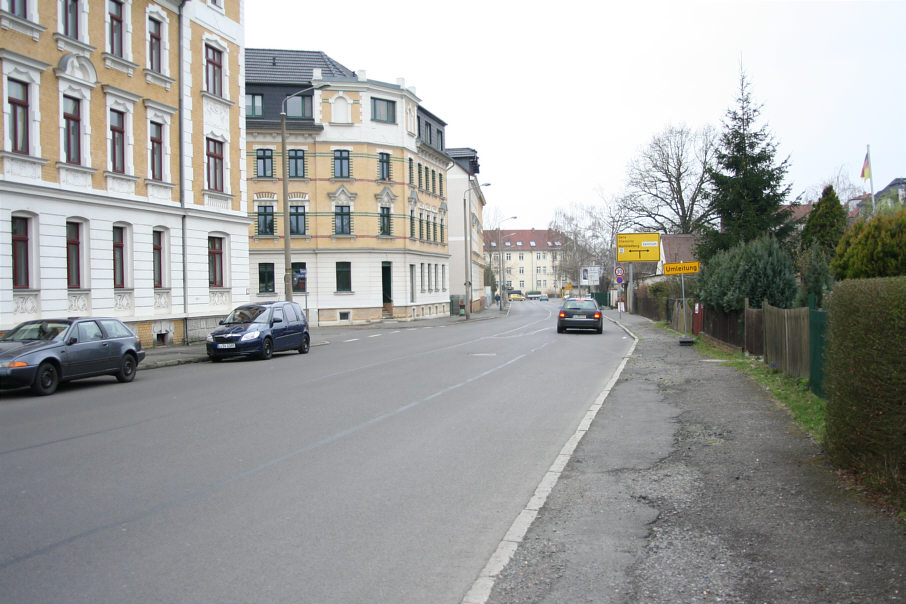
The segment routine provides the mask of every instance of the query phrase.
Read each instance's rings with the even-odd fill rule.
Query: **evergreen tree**
[[[699,297],[706,306],[729,312],[743,309],[747,297],[752,307],[760,307],[764,299],[774,306],[789,308],[796,293],[796,280],[792,261],[774,236],[763,236],[715,255],[699,276]]]
[[[823,191],[819,200],[809,214],[801,235],[802,250],[806,250],[815,245],[824,252],[827,258],[831,258],[846,229],[847,224],[845,211],[833,187],[828,185]]]
[[[781,209],[790,191],[790,186],[783,184],[789,165],[789,158],[775,165],[776,146],[767,126],[756,127],[761,108],[753,103],[744,73],[740,75],[740,91],[736,107],[728,110],[716,157],[716,167],[709,168],[708,173],[712,183],[711,199],[713,208],[720,221],[720,230],[709,229],[704,233],[697,250],[699,259],[706,262],[718,252],[771,233],[783,242],[792,231],[788,212]]]
[[[841,239],[830,267],[837,279],[852,279],[899,276],[906,275],[906,209],[894,214],[881,214],[866,222],[857,222]]]

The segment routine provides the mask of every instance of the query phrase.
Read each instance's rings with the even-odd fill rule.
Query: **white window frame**
[[[106,164],[107,176],[119,177],[128,176],[134,176],[135,167],[133,162],[135,141],[134,136],[134,115],[135,104],[142,98],[127,91],[104,85],[103,89],[106,101]],[[112,160],[110,152],[112,144],[112,136],[110,118],[112,109],[124,113],[124,162],[125,173],[113,172]]]
[[[206,32],[202,37],[201,43],[202,73],[202,92],[210,97],[223,101],[231,101],[230,90],[230,48],[228,44],[219,37]],[[208,91],[206,77],[206,61],[207,61],[205,49],[208,45],[221,52],[221,94],[220,96]]]
[[[152,227],[152,234],[151,245],[152,249],[151,256],[151,286],[155,287],[154,283],[153,264],[153,232],[161,232],[161,285],[159,289],[170,289],[170,229],[164,226],[158,226]]]
[[[111,242],[110,246],[111,254],[111,280],[115,282],[113,275],[114,270],[112,253],[113,249],[113,228],[120,227],[123,229],[123,288],[114,288],[120,291],[134,290],[134,263],[133,226],[129,223],[120,221],[116,221],[111,225],[110,232]]]
[[[169,90],[175,82],[171,75],[170,58],[171,53],[169,36],[170,22],[168,13],[155,4],[149,4],[145,11],[144,31],[145,35],[144,45],[146,58],[145,59],[144,73],[146,82],[159,85]],[[151,70],[151,57],[149,51],[151,35],[148,21],[152,18],[161,23],[161,63],[159,72]]]
[[[171,183],[171,138],[170,134],[172,118],[177,113],[177,109],[149,99],[144,99],[146,119],[146,147],[147,163],[146,172],[149,182],[156,183],[162,182]],[[152,170],[152,160],[150,135],[151,129],[151,122],[156,122],[162,124],[162,155],[162,181],[151,180]]]
[[[42,72],[48,68],[49,64],[0,48],[0,58],[3,70],[2,78],[3,112],[4,133],[3,146],[3,151],[12,153],[13,142],[11,136],[13,128],[9,127],[12,112],[9,102],[8,80],[13,79],[27,84],[28,106],[28,134],[29,144],[28,155],[14,154],[20,158],[24,157],[41,158],[41,148],[40,125],[41,120],[40,105],[40,85]]]

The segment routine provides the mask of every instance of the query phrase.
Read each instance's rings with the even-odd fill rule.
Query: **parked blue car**
[[[0,341],[0,388],[13,388],[29,386],[36,395],[54,394],[60,382],[103,375],[114,375],[119,382],[130,382],[134,379],[138,364],[146,357],[140,340],[127,326],[117,319],[108,317],[65,318],[32,320],[22,323],[10,330]]]
[[[305,314],[299,303],[282,301],[242,305],[233,310],[224,320],[220,321],[220,326],[208,335],[206,346],[208,356],[213,362],[218,362],[225,358],[243,356],[252,356],[264,359],[270,359],[274,352],[293,350],[306,355],[310,349],[310,332]]]

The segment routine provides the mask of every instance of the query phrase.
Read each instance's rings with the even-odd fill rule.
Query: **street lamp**
[[[498,245],[497,245],[499,257],[499,281],[498,288],[499,294],[498,307],[502,310],[504,290],[503,288],[504,278],[504,266],[502,245],[501,226],[505,221],[518,218],[515,215],[501,220],[498,224]]]
[[[471,194],[472,190],[477,188],[490,186],[490,183],[479,184],[470,182],[470,183],[463,196],[464,229],[465,265],[465,281],[464,285],[465,301],[465,319],[470,319],[471,303],[471,279],[472,275],[471,266],[471,223],[470,225]]]
[[[281,147],[282,169],[282,181],[284,228],[284,256],[285,272],[284,276],[285,290],[285,300],[293,301],[292,278],[291,234],[289,208],[288,191],[289,166],[287,156],[286,141],[287,134],[286,125],[286,104],[289,99],[304,93],[325,87],[331,83],[322,81],[298,91],[285,97],[281,107]]]

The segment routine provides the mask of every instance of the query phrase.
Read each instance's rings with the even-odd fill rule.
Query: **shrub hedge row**
[[[906,277],[891,277],[840,281],[834,286],[829,307],[826,358],[827,391],[826,450],[837,466],[858,471],[870,486],[893,497],[902,509],[906,509]]]

